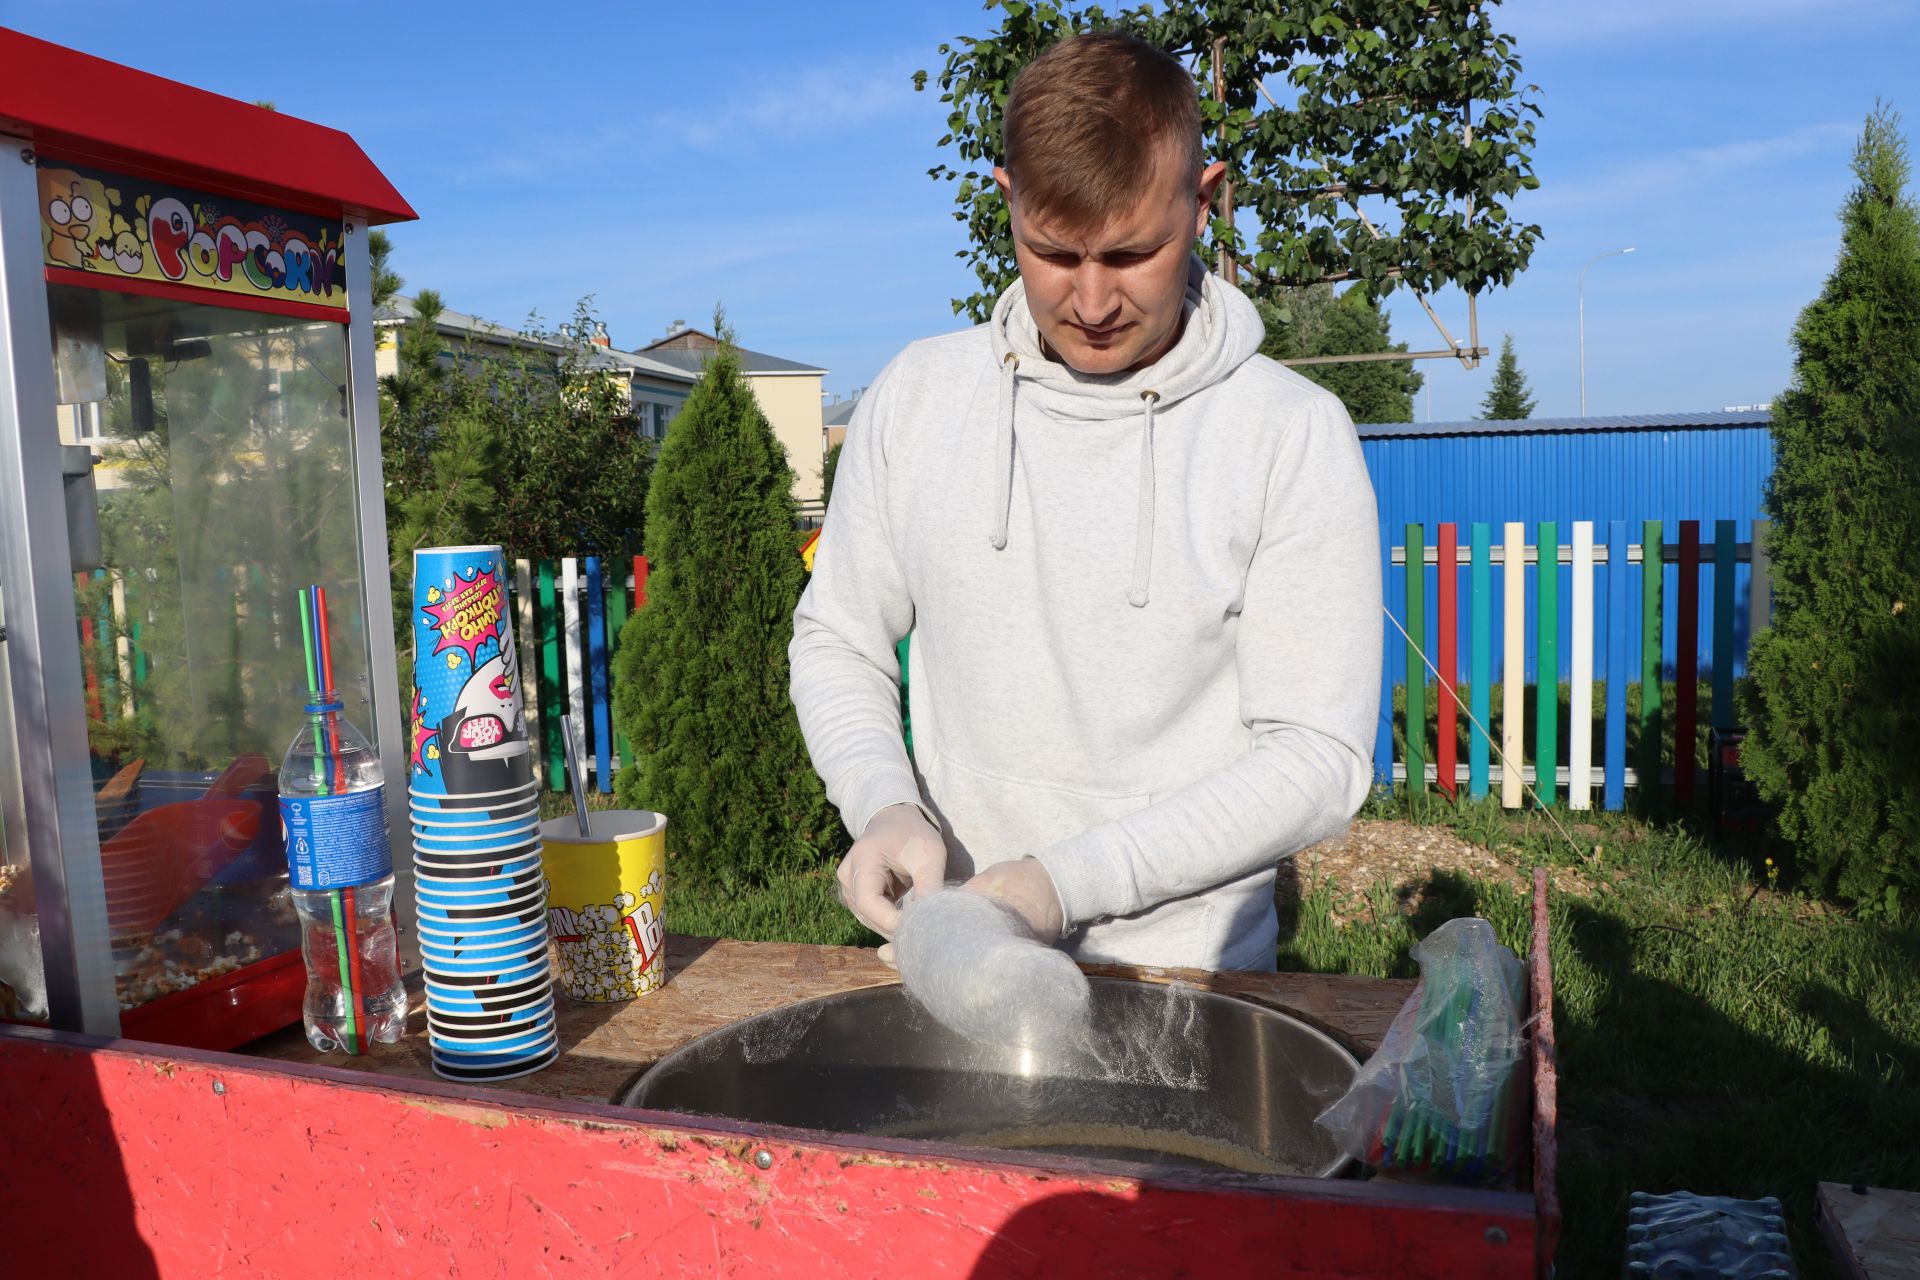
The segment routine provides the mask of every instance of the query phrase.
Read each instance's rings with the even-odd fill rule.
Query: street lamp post
[[[1587,417],[1587,405],[1585,361],[1584,314],[1584,281],[1587,270],[1595,263],[1607,257],[1629,254],[1635,251],[1635,247],[1628,247],[1599,254],[1588,260],[1580,272],[1578,289],[1579,303],[1579,370],[1580,392],[1580,416]]]

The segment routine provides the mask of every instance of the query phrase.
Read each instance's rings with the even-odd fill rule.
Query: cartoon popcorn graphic
[[[655,907],[663,887],[660,874],[656,871],[639,894],[619,892],[611,904],[590,904],[578,910],[563,906],[549,907],[549,924],[562,984],[572,998],[589,1002],[609,1002],[630,999],[654,990],[664,983],[665,926]]]

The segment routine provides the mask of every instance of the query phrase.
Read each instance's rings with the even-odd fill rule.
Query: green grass
[[[715,886],[695,885],[675,875],[669,862],[665,916],[668,929],[679,934],[761,941],[784,941],[831,945],[878,946],[881,941],[840,905],[831,867],[804,872],[765,885],[728,891]],[[543,792],[542,815],[547,818],[573,814],[572,796]],[[590,791],[587,804],[594,809],[615,807],[613,797]]]
[[[1493,802],[1458,806],[1432,795],[1375,799],[1365,815],[1449,826],[1463,839],[1500,851],[1513,865],[1575,866],[1598,887],[1592,897],[1556,894],[1550,908],[1560,1058],[1560,1189],[1565,1219],[1559,1274],[1572,1280],[1618,1276],[1629,1192],[1679,1190],[1783,1199],[1803,1276],[1833,1276],[1813,1216],[1814,1183],[1822,1179],[1920,1190],[1920,922],[1896,925],[1860,920],[1787,884],[1769,889],[1763,849],[1708,846],[1688,827],[1607,814],[1558,812],[1581,848],[1576,853],[1537,812],[1506,813]],[[1322,881],[1283,897],[1279,963],[1284,969],[1413,977],[1409,947],[1445,919],[1478,913],[1524,957],[1531,918],[1526,897],[1497,884],[1439,874],[1422,888],[1420,909],[1408,916],[1385,883],[1364,893],[1370,913]],[[869,946],[878,941],[838,905],[830,869],[733,894],[669,883],[667,920],[674,931],[714,936]],[[570,802],[549,796],[549,811],[570,812]]]
[[[669,882],[666,915],[668,929],[678,933],[751,940],[786,941],[832,945],[877,946],[881,941],[841,906],[831,869],[794,875],[761,888],[730,893],[719,889],[677,889]]]
[[[1501,849],[1518,865],[1577,865],[1601,887],[1592,897],[1555,894],[1550,921],[1560,1056],[1560,1188],[1566,1222],[1559,1267],[1565,1278],[1618,1275],[1629,1192],[1679,1190],[1783,1199],[1803,1276],[1833,1275],[1813,1215],[1814,1184],[1822,1179],[1920,1190],[1920,930],[1863,921],[1805,894],[1769,890],[1759,852],[1707,846],[1688,829],[1609,815],[1580,814],[1573,835],[1599,858],[1578,856],[1537,814],[1505,814],[1492,805],[1456,808],[1434,797],[1375,801],[1373,813],[1453,826],[1463,837]],[[1283,928],[1282,967],[1410,976],[1406,947],[1447,917],[1480,913],[1522,954],[1529,926],[1526,899],[1500,886],[1443,876],[1427,887],[1429,902],[1413,919],[1399,914],[1379,887],[1378,923],[1328,924],[1328,909],[1341,906],[1327,885],[1309,885]]]

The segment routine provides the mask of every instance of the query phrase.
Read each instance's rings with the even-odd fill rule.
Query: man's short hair
[[[1051,48],[1019,73],[1009,95],[1003,125],[1003,163],[1024,209],[1077,226],[1098,227],[1132,208],[1154,176],[1164,154],[1179,158],[1197,186],[1203,163],[1198,95],[1193,77],[1178,60],[1149,43],[1124,34],[1109,32],[1074,36]]]

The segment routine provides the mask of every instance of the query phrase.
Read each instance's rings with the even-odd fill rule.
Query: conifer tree
[[[1531,417],[1537,404],[1517,363],[1512,333],[1506,333],[1503,339],[1492,380],[1478,416],[1482,420],[1522,420]]]
[[[392,266],[392,246],[390,238],[384,230],[376,228],[368,233],[367,244],[370,262],[371,308],[376,314],[385,311],[404,286],[404,280]]]
[[[1912,737],[1920,719],[1920,445],[1920,213],[1906,190],[1910,170],[1896,115],[1882,105],[1868,118],[1852,164],[1858,182],[1843,206],[1841,255],[1820,296],[1802,312],[1793,335],[1796,353],[1792,385],[1772,406],[1777,462],[1767,493],[1774,600],[1773,622],[1754,639],[1741,707],[1749,729],[1742,764],[1764,797],[1778,806],[1778,829],[1816,880],[1871,908],[1898,910],[1920,896],[1920,773]]]
[[[823,488],[822,499],[823,505],[829,504],[834,481],[841,456],[844,441],[833,445],[826,455],[823,465],[822,474]]]
[[[1358,285],[1337,296],[1329,285],[1288,291],[1283,304],[1256,300],[1267,332],[1260,353],[1277,360],[1324,355],[1348,355],[1408,350],[1405,342],[1392,342],[1389,318],[1366,288]],[[1410,361],[1369,361],[1299,366],[1296,371],[1339,396],[1355,423],[1412,422],[1414,398],[1425,379]]]
[[[722,327],[723,346],[712,356],[659,451],[647,500],[646,527],[651,568],[648,605],[631,616],[621,635],[614,679],[616,716],[635,748],[636,762],[621,773],[616,789],[623,805],[666,813],[673,874],[728,887],[764,881],[768,875],[809,865],[842,846],[841,826],[808,759],[789,694],[788,646],[805,573],[797,548],[791,468],[742,371],[730,337]]]

